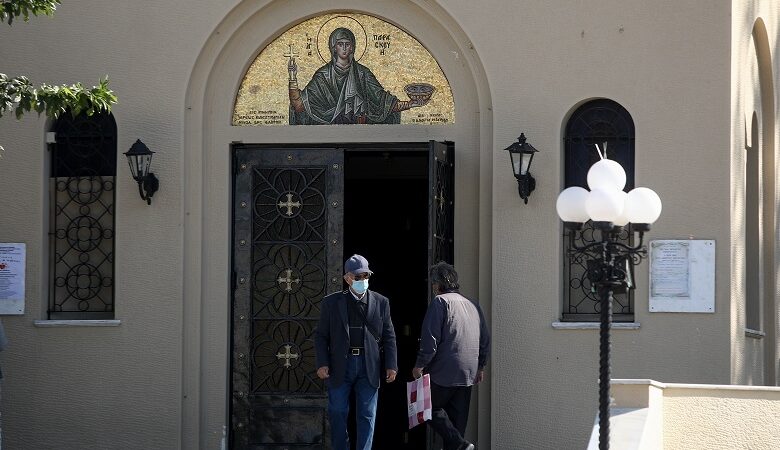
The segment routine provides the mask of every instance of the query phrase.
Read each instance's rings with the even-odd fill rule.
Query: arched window
[[[51,156],[50,197],[49,292],[48,319],[114,319],[114,216],[117,149],[117,132],[115,120],[111,114],[81,115],[74,117],[65,112],[54,124],[56,143],[50,146]]]
[[[564,173],[565,187],[578,186],[587,188],[587,173],[591,165],[599,159],[595,144],[606,149],[607,158],[620,162],[626,172],[627,178],[625,192],[634,188],[634,155],[635,133],[633,120],[627,110],[617,103],[608,99],[599,99],[587,102],[576,109],[566,124],[565,133],[565,154]],[[564,302],[562,321],[599,321],[599,296],[592,290],[586,276],[587,267],[586,262],[579,257],[569,255],[569,245],[568,230],[563,235],[564,261]],[[630,289],[625,292],[615,292],[615,297],[613,321],[633,321],[633,297]],[[595,241],[596,236],[589,221],[582,235],[585,242]],[[623,237],[627,242],[630,238],[628,233],[624,232]]]

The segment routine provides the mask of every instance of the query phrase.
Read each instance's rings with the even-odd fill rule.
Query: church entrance
[[[316,375],[313,339],[319,313],[319,303],[324,295],[345,288],[341,277],[345,258],[357,252],[367,257],[374,272],[369,288],[389,297],[398,346],[399,374],[396,382],[381,387],[373,449],[400,449],[417,450],[429,448],[432,437],[422,425],[408,431],[405,383],[411,379],[420,329],[430,292],[426,268],[435,261],[453,259],[453,200],[454,150],[451,143],[431,143],[355,145],[332,147],[277,147],[238,144],[234,146],[233,233],[233,271],[231,381],[231,449],[330,449],[326,389]]]

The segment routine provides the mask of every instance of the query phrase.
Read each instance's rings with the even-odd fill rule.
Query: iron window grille
[[[599,157],[594,144],[602,145],[606,142],[607,157],[620,163],[626,172],[626,192],[634,188],[635,148],[635,132],[633,120],[627,110],[613,100],[600,99],[586,102],[574,112],[567,123],[564,140],[565,148],[565,187],[579,186],[587,189],[587,172],[591,165],[598,161]],[[563,321],[599,321],[600,306],[598,293],[594,291],[587,277],[587,261],[583,260],[582,255],[570,254],[570,231],[564,229],[563,235],[564,293]],[[632,288],[614,294],[614,313],[613,320],[617,322],[632,322],[634,318],[634,299]],[[587,222],[576,244],[582,245],[595,241],[594,231],[591,222]],[[627,244],[632,244],[633,237],[625,230],[621,235],[621,239]]]
[[[49,285],[48,319],[114,319],[114,273],[115,185],[117,154],[117,133],[115,120],[111,114],[80,115],[75,117],[66,112],[55,122],[56,143],[51,146],[50,202]]]

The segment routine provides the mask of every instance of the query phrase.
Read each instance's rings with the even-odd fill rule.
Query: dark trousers
[[[430,425],[444,440],[444,450],[457,450],[465,441],[464,437],[469,411],[472,386],[441,386],[431,382],[432,418]]]

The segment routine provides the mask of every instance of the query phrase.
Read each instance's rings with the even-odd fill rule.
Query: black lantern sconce
[[[535,188],[536,184],[535,180],[529,171],[534,155],[538,150],[526,141],[525,133],[521,133],[518,141],[513,143],[505,149],[509,152],[513,171],[518,183],[518,193],[527,205],[530,194]]]
[[[149,172],[152,157],[155,152],[151,151],[139,138],[132,146],[129,151],[124,153],[127,157],[133,178],[137,181],[141,198],[146,201],[150,206],[152,196],[159,188],[159,180],[153,173]]]

